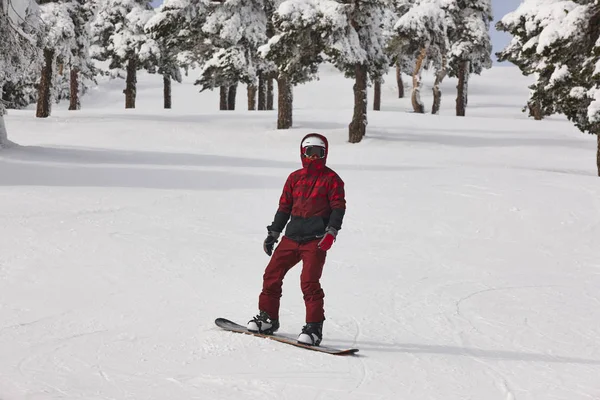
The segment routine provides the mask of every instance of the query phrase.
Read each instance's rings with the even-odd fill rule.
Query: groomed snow
[[[531,82],[514,68],[498,66],[471,80],[467,118],[453,117],[456,80],[446,79],[441,116],[411,114],[409,99],[398,99],[391,73],[385,83],[382,112],[369,112],[368,136],[359,145],[346,142],[352,107],[352,82],[328,67],[322,69],[321,80],[295,88],[293,130],[275,130],[276,112],[245,111],[245,87],[238,87],[237,111],[218,111],[218,92],[197,93],[194,73],[173,87],[173,110],[162,110],[162,78],[140,74],[137,110],[123,110],[123,81],[103,82],[82,100],[82,111],[67,111],[67,104],[56,105],[50,119],[35,119],[33,110],[11,111],[5,117],[10,139],[19,145],[0,151],[0,400],[97,399],[174,400],[195,399],[239,399],[584,400],[600,399],[600,188],[595,166],[596,137],[581,134],[566,120],[554,117],[538,123],[521,112]],[[219,330],[212,321],[220,316],[244,323],[255,314],[263,270],[268,260],[261,245],[287,174],[300,167],[299,139],[313,130],[325,134],[331,142],[329,165],[345,180],[348,207],[344,225],[330,253],[322,281],[326,295],[325,345],[360,347],[360,357],[335,357]],[[297,335],[305,319],[297,266],[285,279],[281,313],[282,333]],[[423,97],[430,111],[432,76],[428,76]]]

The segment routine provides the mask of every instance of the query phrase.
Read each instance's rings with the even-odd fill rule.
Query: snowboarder
[[[292,172],[285,183],[274,220],[267,228],[268,234],[263,244],[264,252],[272,257],[265,270],[263,277],[263,287],[259,297],[259,314],[248,323],[247,330],[273,335],[279,328],[279,310],[284,276],[292,267],[302,261],[301,284],[306,310],[306,323],[297,340],[301,343],[318,346],[322,340],[322,331],[324,318],[324,294],[320,282],[327,252],[332,246],[341,227],[346,208],[344,182],[334,171],[326,166],[328,151],[328,143],[325,137],[316,133],[310,133],[303,138],[300,148],[303,168]],[[285,234],[273,253],[273,248],[287,223]]]

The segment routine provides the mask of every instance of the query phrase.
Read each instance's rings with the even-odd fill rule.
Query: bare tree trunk
[[[267,108],[267,86],[264,72],[260,72],[262,73],[259,73],[258,82],[258,102],[257,109],[260,110],[266,110]]]
[[[247,87],[247,92],[248,110],[252,111],[257,109],[256,108],[256,102],[257,86],[254,84],[248,84]]]
[[[220,102],[219,109],[222,110],[228,110],[228,98],[229,90],[227,86],[221,86],[220,89]]]
[[[44,58],[44,65],[42,69],[40,83],[38,90],[38,95],[36,117],[41,118],[46,118],[50,116],[51,110],[51,88],[53,68],[53,64],[55,51],[52,49],[45,48],[43,52]]]
[[[598,176],[600,176],[600,132],[598,132],[596,133],[597,139],[597,164]]]
[[[459,65],[458,78],[457,92],[456,105],[456,115],[465,117],[466,112],[468,85],[469,64],[469,60],[462,60]]]
[[[126,89],[124,90],[125,96],[125,109],[135,109],[136,104],[137,78],[137,63],[134,57],[132,55],[128,61],[127,68],[126,85]]]
[[[70,72],[70,101],[69,110],[80,110],[81,106],[79,96],[79,70],[76,68],[72,68]]]
[[[228,110],[235,110],[236,100],[237,88],[238,84],[237,82],[229,86],[228,92],[228,96],[227,100],[228,104]]]
[[[293,101],[293,88],[286,75],[280,74],[277,80],[278,86],[278,112],[277,129],[288,129],[292,127]]]
[[[441,84],[447,73],[447,59],[444,53],[442,56],[442,65],[440,69],[436,72],[436,77],[432,91],[433,90],[434,99],[432,109],[432,114],[438,114],[441,106],[442,92],[441,88]]]
[[[378,111],[380,111],[381,107],[381,79],[379,78],[375,80],[374,85],[374,93],[373,110]]]
[[[404,98],[405,94],[404,83],[402,79],[402,72],[399,64],[397,64],[396,67],[396,78],[398,89],[398,98]]]
[[[412,95],[411,99],[414,112],[417,113],[425,113],[424,105],[420,97],[422,68],[427,51],[425,46],[420,52],[419,56],[418,56],[413,74],[413,84]]]
[[[266,110],[273,110],[274,108],[274,86],[273,82],[274,78],[273,74],[269,74],[267,78],[267,85],[266,106]],[[279,90],[279,85],[278,88]]]
[[[364,64],[355,64],[355,83],[353,87],[354,95],[354,105],[353,118],[349,126],[349,143],[356,143],[360,142],[366,133],[367,117],[367,66]]]
[[[172,105],[172,82],[171,78],[168,74],[164,74],[163,77],[163,93],[164,105],[164,109],[171,109]]]

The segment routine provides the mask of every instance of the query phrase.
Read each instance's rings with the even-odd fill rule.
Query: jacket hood
[[[320,134],[316,133],[309,133],[301,140],[300,149],[300,155],[303,168],[306,168],[312,170],[322,170],[325,166],[328,155],[328,151],[329,145],[326,137]],[[311,160],[303,156],[302,145],[305,139],[312,136],[320,138],[325,144],[325,157],[321,159]]]

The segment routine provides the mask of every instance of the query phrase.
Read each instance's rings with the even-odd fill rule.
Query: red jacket
[[[326,166],[326,161],[328,153],[328,143],[326,138],[318,134],[312,133],[304,137],[319,136],[326,144],[325,158],[313,160],[308,159],[301,154],[303,168],[292,172],[287,179],[279,203],[279,207],[273,223],[268,227],[268,231],[281,232],[288,221],[285,236],[299,242],[309,241],[323,236],[328,226],[340,231],[346,207],[344,187],[344,182],[334,171]]]

